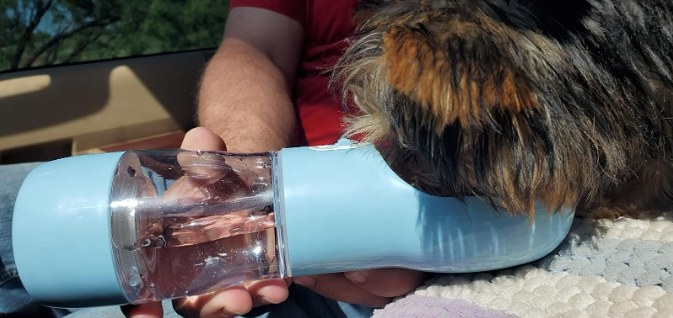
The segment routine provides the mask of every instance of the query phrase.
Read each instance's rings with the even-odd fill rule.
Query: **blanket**
[[[389,317],[673,317],[673,212],[657,216],[642,215],[637,218],[624,217],[610,220],[577,217],[567,238],[553,253],[535,262],[517,267],[492,272],[446,275],[438,276],[410,294],[373,313],[375,318]]]

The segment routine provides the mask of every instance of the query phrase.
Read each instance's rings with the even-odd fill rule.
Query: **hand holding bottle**
[[[425,274],[415,271],[400,269],[379,269],[352,273],[339,273],[299,278],[299,282],[323,295],[337,300],[379,307],[389,302],[390,298],[406,294],[421,284]],[[240,315],[259,305],[282,302],[287,298],[288,292],[286,281],[279,279],[266,279],[268,280],[254,281],[207,294],[177,299],[173,301],[176,311],[182,315],[206,317],[215,315],[219,317]],[[188,150],[226,150],[226,147],[220,138],[204,128],[197,128],[187,132],[181,148]],[[203,171],[193,170],[191,175],[201,175],[205,178],[185,178],[177,180],[166,193],[165,198],[169,199],[175,195],[183,196],[195,188],[190,184],[196,181],[214,185],[225,176],[210,169]],[[150,304],[124,306],[123,310],[128,317],[161,317],[161,303],[148,303]],[[182,167],[189,167],[189,158],[179,158]],[[230,186],[224,189],[220,186],[220,192],[229,192],[237,186]],[[246,244],[242,241],[230,240],[231,248],[235,248],[234,244]],[[204,196],[203,192],[191,196],[196,199]],[[215,190],[218,186],[204,187]],[[244,187],[245,182],[241,181],[240,187]]]
[[[234,315],[247,312],[254,306],[269,303],[279,303],[287,298],[287,283],[281,279],[268,279],[260,281],[247,283],[243,286],[236,286],[204,295],[187,297],[174,300],[174,306],[178,312],[187,316],[200,316],[205,317],[217,314],[229,314]],[[196,128],[187,133],[180,148],[187,150],[215,150],[226,151],[226,146],[220,138],[204,128]],[[193,170],[192,174],[200,174],[209,178],[186,178],[180,179],[167,191],[166,196],[170,198],[174,193],[183,195],[185,191],[192,191],[191,183],[198,179],[202,182],[214,184],[224,176],[216,173],[209,169],[209,171],[201,171]],[[129,317],[162,317],[161,304],[157,302],[139,305],[128,305],[123,307],[124,313]],[[178,158],[185,166],[189,166],[188,158]],[[231,244],[244,244],[245,242],[231,241]],[[199,197],[204,195],[200,192]],[[214,186],[210,189],[216,190]]]

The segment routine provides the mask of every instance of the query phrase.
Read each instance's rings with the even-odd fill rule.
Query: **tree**
[[[226,16],[227,0],[174,1],[164,0],[131,1],[117,0],[4,0],[0,2],[0,37],[3,43],[0,49],[0,71],[91,60],[108,59],[112,58],[211,47],[215,47],[220,39]]]

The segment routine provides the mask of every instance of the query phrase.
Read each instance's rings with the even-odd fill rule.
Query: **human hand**
[[[410,292],[422,284],[428,277],[427,273],[407,269],[387,268],[341,273],[320,275],[299,277],[294,278],[294,282],[309,288],[322,295],[329,298],[354,304],[359,304],[366,305],[377,308],[382,307],[396,297],[404,295]]]
[[[287,282],[281,279],[268,279],[260,281],[250,282],[240,286],[236,286],[204,295],[187,297],[174,300],[173,305],[177,313],[187,317],[231,317],[248,312],[253,307],[265,304],[279,303],[285,300],[288,295]],[[196,128],[191,130],[186,134],[181,147],[187,150],[226,150],[226,146],[221,138],[205,128]],[[123,306],[122,310],[127,317],[137,318],[162,317],[163,311],[160,303],[147,303],[149,304]]]

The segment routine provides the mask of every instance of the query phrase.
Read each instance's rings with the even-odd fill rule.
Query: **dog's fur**
[[[567,205],[583,211],[634,211],[673,208],[673,100],[673,0],[486,0],[405,1],[368,0],[355,15],[359,24],[351,46],[336,67],[336,82],[340,83],[344,99],[352,100],[359,110],[349,121],[348,133],[374,143],[401,176],[428,193],[453,196],[472,195],[484,196],[514,213],[532,213],[535,199],[539,197],[551,211]]]

